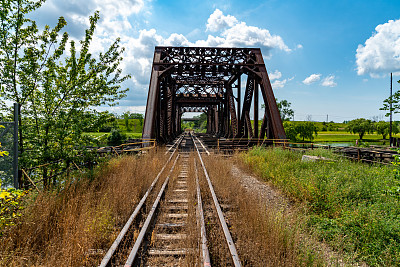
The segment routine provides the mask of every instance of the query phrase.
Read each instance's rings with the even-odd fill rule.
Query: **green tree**
[[[201,113],[200,115],[193,117],[197,119],[198,120],[194,121],[194,126],[193,124],[194,130],[195,128],[197,132],[204,132],[207,126],[207,115],[205,113]]]
[[[355,134],[359,134],[360,141],[362,139],[366,132],[367,133],[371,133],[373,132],[375,128],[374,125],[371,120],[369,120],[362,118],[358,118],[360,119],[357,119],[349,121],[346,127],[346,129],[347,131]]]
[[[303,141],[306,139],[307,139],[311,141],[314,139],[314,134],[317,135],[318,133],[318,128],[313,122],[305,121],[307,122],[303,122],[297,123],[295,129],[298,134]]]
[[[281,117],[282,121],[287,121],[293,118],[294,116],[294,111],[290,108],[291,104],[291,103],[286,100],[277,101],[279,100],[276,97],[276,103]],[[262,104],[261,107],[264,108],[265,108],[265,104]]]
[[[33,62],[30,56],[33,48],[38,45],[39,40],[49,43],[55,42],[54,32],[57,33],[65,25],[65,21],[61,17],[52,35],[49,41],[50,34],[45,35],[39,33],[35,22],[27,18],[26,14],[35,10],[43,4],[43,0],[34,1],[30,0],[1,0],[0,13],[0,104],[0,108],[7,109],[4,100],[15,102],[20,104],[20,108],[25,104],[26,100],[32,93],[32,89],[21,85],[21,83],[24,78],[24,70],[28,64],[37,64],[40,70],[44,65],[44,62]],[[23,130],[21,126],[19,129],[20,147],[20,151],[24,151],[23,140]],[[22,118],[20,115],[18,124],[22,125]],[[48,55],[49,51],[45,52],[45,55]]]
[[[382,110],[388,111],[385,115],[386,117],[390,116],[390,114],[391,112],[396,113],[400,113],[400,90],[398,90],[392,95],[393,96],[388,98],[383,101],[383,107],[379,109]],[[392,104],[392,109],[390,109],[390,104]],[[396,82],[400,83],[400,80]]]
[[[90,53],[90,46],[99,15],[97,11],[90,19],[90,26],[86,31],[84,39],[79,42],[79,51],[73,39],[69,43],[70,50],[66,53],[66,47],[69,37],[67,33],[59,34],[66,23],[62,16],[53,30],[46,26],[42,32],[38,30],[35,23],[25,18],[26,14],[40,6],[43,1],[19,0],[3,0],[0,20],[1,26],[0,67],[1,82],[0,97],[4,104],[5,99],[20,103],[20,137],[21,163],[22,167],[33,166],[55,160],[72,157],[83,150],[88,137],[82,134],[86,120],[85,114],[96,106],[105,105],[113,105],[124,96],[127,89],[121,89],[120,84],[130,76],[122,76],[119,67],[124,49],[120,47],[118,38],[105,52],[96,56]],[[26,146],[32,153],[24,150]]]
[[[130,114],[129,110],[128,112],[123,113],[123,117],[125,126],[127,131],[131,131],[129,123]]]
[[[293,123],[288,121],[284,121],[283,124],[286,135],[287,138],[293,141],[296,141],[296,138],[298,134],[296,127]]]
[[[85,132],[109,132],[114,128],[118,128],[114,114],[111,113],[107,111],[101,112],[99,112],[95,110],[91,110],[86,112],[83,114],[82,130]]]
[[[380,122],[376,122],[375,125],[376,132],[381,135],[382,135],[383,139],[386,139],[386,137],[389,133],[390,127],[390,123],[388,122],[382,121],[378,121]],[[395,123],[393,123],[392,126],[392,134],[396,134],[399,133],[399,129],[397,124]]]
[[[291,107],[291,103],[286,100],[277,101],[279,100],[277,99],[276,99],[278,110],[279,110],[282,121],[284,121],[292,119],[294,117],[294,113],[293,109],[289,108]]]
[[[139,121],[141,126],[143,126],[144,115],[139,113],[131,113],[130,116],[131,119],[138,119]]]
[[[382,121],[378,121],[380,122],[376,122],[375,125],[376,132],[381,135],[382,135],[383,139],[386,139],[386,137],[389,133],[390,124],[388,122]]]

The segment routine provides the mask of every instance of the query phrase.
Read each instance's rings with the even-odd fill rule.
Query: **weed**
[[[215,157],[206,158],[206,166],[220,202],[230,205],[234,212],[227,211],[225,215],[230,230],[238,250],[239,256],[244,266],[314,266],[323,265],[323,260],[319,253],[314,251],[306,241],[302,238],[301,220],[297,218],[296,212],[289,214],[273,207],[265,208],[265,204],[260,202],[257,195],[249,194],[240,184],[240,178],[232,174],[232,161],[227,161],[221,158]],[[211,238],[213,253],[221,253],[216,250],[216,246],[220,251],[225,244],[219,243],[222,238],[216,238],[214,228],[220,228],[214,224],[213,227],[209,227]],[[291,158],[293,155],[278,151],[284,156]],[[216,265],[225,266],[226,262],[218,262]],[[262,166],[261,161],[257,161],[258,166]],[[253,151],[258,154],[261,151]]]
[[[74,173],[70,180],[65,182],[61,188],[36,194],[30,193],[25,200],[22,216],[16,219],[13,224],[5,229],[3,235],[0,239],[0,266],[43,266],[53,266],[57,265],[66,266],[97,266],[133,210],[143,194],[157,174],[165,160],[164,155],[151,152],[146,156],[140,157],[128,156],[113,160],[96,168],[91,175]]]
[[[280,188],[289,196],[307,207],[306,220],[308,226],[316,232],[320,239],[325,241],[335,249],[343,251],[348,255],[358,261],[364,261],[372,266],[385,265],[400,265],[400,205],[396,195],[389,192],[399,183],[392,167],[355,163],[339,158],[331,152],[324,150],[313,151],[309,154],[327,157],[336,160],[329,162],[301,162],[301,155],[280,149],[268,149],[256,148],[241,156],[242,161],[249,165],[262,179],[269,181]]]

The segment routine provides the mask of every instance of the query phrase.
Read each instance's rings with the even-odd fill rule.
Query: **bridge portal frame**
[[[143,131],[143,139],[155,139],[159,142],[168,142],[181,133],[181,117],[183,112],[201,110],[207,114],[207,132],[218,136],[238,138],[250,138],[287,139],[268,75],[261,52],[260,48],[230,48],[208,47],[165,47],[157,46],[155,49],[151,74]],[[259,95],[260,91],[265,107],[260,130],[258,121],[259,107]],[[243,75],[247,75],[246,86],[242,95],[241,83]],[[251,123],[250,111],[253,106],[254,123]]]

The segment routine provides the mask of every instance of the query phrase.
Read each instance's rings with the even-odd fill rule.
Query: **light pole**
[[[390,122],[389,133],[390,147],[391,147],[393,142],[392,137],[392,74],[391,72],[390,87]]]

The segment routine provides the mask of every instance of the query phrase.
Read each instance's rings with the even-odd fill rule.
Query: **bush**
[[[122,133],[119,129],[112,129],[110,134],[107,139],[107,144],[113,146],[119,145],[123,143],[123,142],[126,138],[126,135]]]
[[[15,220],[22,214],[20,212],[22,208],[21,206],[22,198],[28,192],[26,191],[20,190],[12,188],[4,189],[1,188],[1,180],[0,182],[0,236],[2,236],[4,229],[15,224]]]

